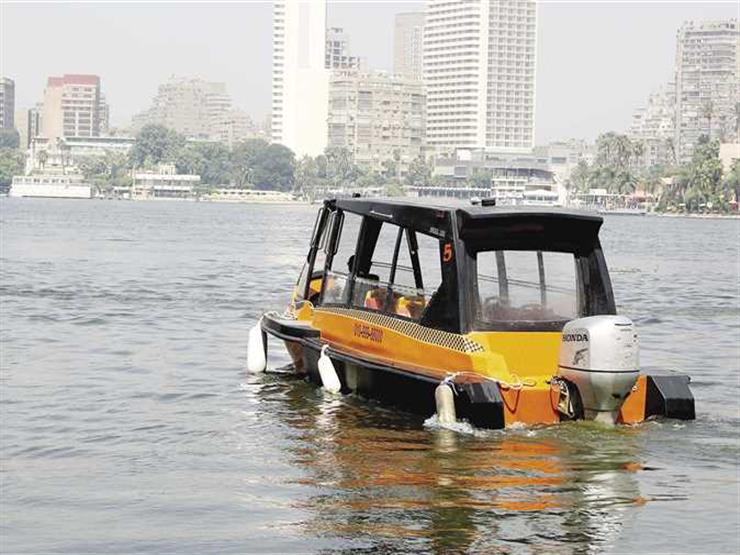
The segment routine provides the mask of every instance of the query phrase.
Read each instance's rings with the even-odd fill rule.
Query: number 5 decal
[[[450,243],[446,243],[444,244],[443,253],[443,262],[448,263],[452,261],[454,256],[453,251],[452,244]]]

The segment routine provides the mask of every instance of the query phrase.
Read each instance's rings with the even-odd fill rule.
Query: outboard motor
[[[559,357],[559,366],[558,375],[576,385],[580,393],[585,419],[611,423],[615,422],[622,403],[636,382],[639,371],[639,348],[638,337],[633,322],[624,316],[603,315],[583,318],[568,322],[563,329]]]

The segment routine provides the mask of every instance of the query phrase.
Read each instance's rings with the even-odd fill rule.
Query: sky
[[[149,107],[158,86],[172,76],[199,76],[208,80],[225,82],[236,106],[248,111],[256,121],[262,121],[269,111],[271,83],[271,4],[267,2],[220,3],[35,3],[0,1],[0,74],[16,80],[16,107],[27,108],[42,99],[46,77],[68,73],[98,73],[111,108],[111,125],[126,126],[132,115]],[[740,17],[737,2],[684,1],[642,2],[631,0],[619,2],[575,2],[544,0],[539,2],[536,125],[536,143],[569,138],[594,139],[601,131],[626,131],[633,110],[645,102],[648,94],[672,78],[676,31],[684,20]],[[393,24],[395,13],[423,10],[425,2],[357,2],[329,0],[328,25],[344,27],[351,38],[351,53],[364,57],[370,67],[392,70]]]

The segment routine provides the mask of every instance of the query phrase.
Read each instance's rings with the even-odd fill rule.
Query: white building
[[[14,176],[9,193],[10,197],[53,198],[92,198],[93,194],[92,186],[85,182],[83,175],[77,174],[38,174],[31,175]]]
[[[673,141],[675,130],[675,83],[669,83],[650,95],[646,105],[635,110],[627,135],[631,140],[641,142],[643,146],[643,153],[641,159],[641,166],[650,167],[661,165],[671,165],[676,163]]]
[[[565,191],[559,184],[546,155],[524,154],[511,154],[488,152],[483,149],[466,150],[461,148],[453,155],[436,158],[433,174],[445,184],[431,187],[412,187],[408,189],[423,196],[462,197],[478,196],[495,198],[500,205],[550,205],[563,204],[565,200]],[[477,182],[477,186],[470,183]]]
[[[408,12],[395,15],[394,36],[394,48],[393,69],[395,74],[422,81],[423,75],[423,41],[425,16],[423,12]]]
[[[735,105],[740,101],[740,29],[737,19],[716,21],[688,21],[682,25],[677,34],[676,59],[676,118],[675,143],[680,162],[690,159],[699,136],[706,134],[714,138],[718,137],[728,142],[737,142]]]
[[[271,134],[273,141],[289,148],[299,157],[306,155],[314,156],[323,153],[327,143],[327,128],[329,71],[326,67],[326,0],[275,0],[273,6],[273,60]]]
[[[535,0],[428,0],[424,36],[423,73],[427,91],[427,137],[429,144],[442,151],[450,151],[456,148],[474,148],[510,152],[528,152],[534,146],[534,128],[537,15]]]
[[[174,165],[161,165],[156,172],[137,172],[133,174],[133,183],[131,189],[131,198],[136,200],[159,199],[174,199],[187,200],[196,198],[194,189],[200,182],[200,176],[192,174],[177,174]]]
[[[352,70],[335,70],[332,75],[330,86],[328,146],[349,149],[357,165],[371,170],[382,171],[382,162],[393,160],[397,155],[401,173],[411,160],[424,154],[425,140],[425,95],[422,83],[407,77],[390,75],[381,71],[363,72]]]

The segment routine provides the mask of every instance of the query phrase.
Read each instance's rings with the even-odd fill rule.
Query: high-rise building
[[[646,105],[635,110],[627,134],[630,139],[642,143],[643,149],[640,162],[643,167],[650,167],[660,165],[671,165],[675,163],[674,135],[675,129],[675,83],[669,83],[650,95]]]
[[[729,142],[737,142],[736,119],[736,105],[740,100],[740,36],[737,18],[719,21],[687,21],[679,28],[677,35],[675,76],[676,80],[676,112],[675,145],[681,162],[690,158],[699,136],[704,134],[722,138]]]
[[[41,128],[40,135],[52,142],[57,138],[70,137],[93,137],[100,136],[100,119],[101,111],[107,114],[107,108],[101,108],[100,78],[96,75],[67,74],[60,77],[49,77],[44,93],[43,108],[41,116]]]
[[[11,78],[2,77],[0,80],[0,128],[5,129],[10,129],[14,128],[15,96],[15,87],[14,82]]]
[[[35,138],[41,136],[42,130],[42,125],[41,123],[43,111],[43,103],[37,103],[33,108],[29,109],[27,113],[26,131],[27,143],[23,146],[30,148],[34,139]]]
[[[424,153],[425,141],[425,96],[422,83],[407,77],[393,76],[383,72],[362,72],[351,70],[336,70],[332,73],[330,88],[328,147],[345,147],[352,153],[355,163],[364,168],[378,171],[383,169],[382,162],[396,159],[403,168],[413,159]]]
[[[423,41],[425,16],[423,12],[408,12],[395,15],[394,36],[394,49],[393,68],[395,74],[421,80],[423,76]]]
[[[331,69],[360,69],[362,65],[361,58],[350,54],[349,37],[342,28],[333,27],[328,29],[326,38],[325,63],[326,68]]]
[[[329,71],[326,67],[326,0],[275,0],[273,6],[273,63],[271,133],[273,141],[284,145],[293,150],[297,157],[322,154],[327,144],[327,126]]]
[[[427,141],[441,151],[459,148],[484,148],[491,151],[529,152],[534,144],[535,81],[537,17],[535,0],[429,0],[426,11],[423,56],[423,72],[427,93]]]
[[[213,138],[231,147],[235,144],[246,139],[260,137],[260,134],[250,116],[241,109],[233,108],[223,112],[214,119]]]
[[[208,82],[196,77],[173,77],[169,81],[159,86],[157,94],[148,110],[133,117],[132,127],[136,130],[148,124],[158,124],[169,128],[189,138],[219,140],[222,122],[232,110],[232,101],[226,90],[226,84],[219,82]]]

